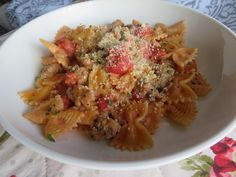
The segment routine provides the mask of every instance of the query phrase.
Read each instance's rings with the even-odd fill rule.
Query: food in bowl
[[[48,56],[42,57],[43,68],[35,81],[35,88],[20,92],[19,94],[23,101],[30,106],[31,110],[25,113],[24,117],[37,124],[43,125],[45,135],[50,141],[54,141],[60,135],[75,128],[85,132],[95,140],[109,140],[111,146],[123,150],[142,150],[153,146],[152,135],[158,127],[160,121],[163,117],[182,126],[187,126],[195,119],[197,112],[196,102],[199,97],[205,96],[211,91],[210,86],[206,80],[198,71],[196,60],[198,49],[186,47],[184,42],[185,26],[183,20],[169,27],[164,24],[159,23],[154,26],[133,20],[132,24],[125,25],[121,20],[117,20],[107,25],[86,27],[82,25],[74,29],[64,26],[56,34],[55,41],[51,42],[41,39],[42,44],[52,53]]]

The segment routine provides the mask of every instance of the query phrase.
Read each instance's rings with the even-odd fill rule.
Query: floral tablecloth
[[[236,177],[236,129],[229,134],[229,135],[213,146],[200,153],[176,163],[170,164],[157,168],[143,170],[129,171],[115,171],[117,172],[107,171],[93,170],[65,164],[49,159],[34,152],[21,144],[14,139],[10,138],[2,144],[2,140],[7,138],[1,137],[0,140],[0,177],[96,177],[150,177],[229,177]],[[0,29],[0,34],[8,30],[12,30],[21,26],[37,16],[57,8],[73,3],[73,0],[14,0],[0,7],[0,25],[4,28]],[[220,21],[236,32],[236,0],[169,0],[169,1],[196,9],[213,17]],[[0,44],[7,38],[10,34],[0,36]],[[0,129],[0,135],[3,134],[4,130],[1,126]]]

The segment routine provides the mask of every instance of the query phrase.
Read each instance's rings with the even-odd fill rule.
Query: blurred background
[[[7,32],[15,29],[23,25],[29,21],[43,14],[61,7],[74,3],[81,2],[87,0],[0,0],[0,35],[1,35]],[[236,0],[164,0],[168,1],[186,6],[191,8],[196,9],[205,14],[209,15],[223,23],[231,29],[236,32]]]

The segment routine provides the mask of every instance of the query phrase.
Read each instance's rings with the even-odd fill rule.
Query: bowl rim
[[[164,165],[175,162],[188,157],[197,153],[207,148],[215,143],[232,131],[236,124],[236,120],[235,118],[222,130],[216,134],[198,144],[181,151],[174,154],[163,157],[132,161],[125,162],[121,161],[110,161],[90,160],[82,158],[76,158],[70,155],[67,155],[56,152],[35,142],[24,136],[24,134],[20,132],[4,117],[0,114],[0,123],[6,131],[8,131],[14,138],[27,147],[40,154],[44,156],[67,164],[75,165],[83,167],[92,169],[107,170],[130,170],[145,169],[159,166]],[[223,24],[215,19],[194,9],[170,2],[162,0],[157,0],[161,2],[159,3],[164,3],[170,6],[188,11],[194,14],[199,15],[218,25],[227,32],[230,36],[236,40],[236,35],[233,31]],[[52,11],[41,16],[24,25],[13,33],[9,38],[14,38],[18,31],[23,30],[27,26],[38,21],[41,17],[53,15],[55,12],[64,11],[64,9],[69,9],[73,6],[78,6],[86,5],[90,3],[95,3],[106,2],[106,1],[110,3],[116,0],[97,0],[95,1],[87,1],[74,4]],[[3,47],[9,40],[3,42],[0,48],[0,53]],[[128,0],[134,2],[136,0]]]

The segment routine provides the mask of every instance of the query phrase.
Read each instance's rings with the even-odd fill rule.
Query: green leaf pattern
[[[182,161],[181,162],[181,168],[188,171],[192,171],[196,172],[191,176],[194,177],[208,177],[210,172],[210,169],[213,164],[213,159],[206,155],[198,154],[194,156],[193,156]]]

